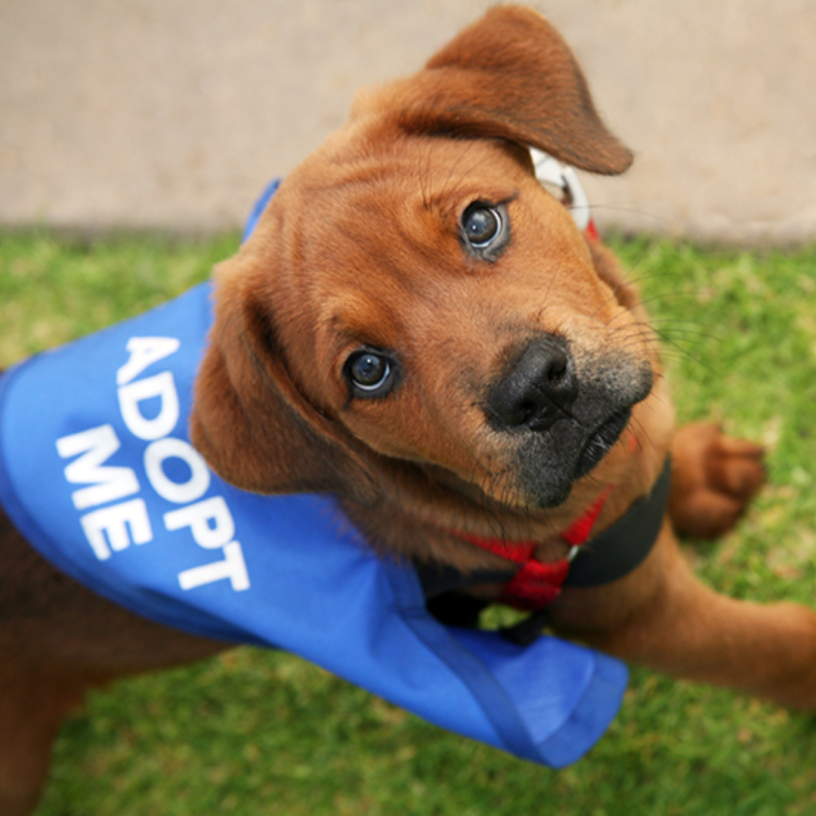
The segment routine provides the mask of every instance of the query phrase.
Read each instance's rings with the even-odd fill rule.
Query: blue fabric
[[[251,235],[271,198],[277,190],[280,184],[280,179],[273,179],[267,186],[254,205],[245,225],[242,237],[242,242],[246,242]]]
[[[21,364],[0,379],[0,502],[21,532],[51,563],[98,593],[143,616],[194,634],[288,650],[442,727],[533,761],[559,767],[577,760],[600,737],[619,708],[628,677],[624,665],[604,655],[548,636],[525,648],[505,642],[497,633],[449,628],[430,617],[414,568],[374,557],[331,498],[314,495],[261,496],[237,490],[213,474],[188,442],[187,427],[194,379],[212,319],[210,284],[203,284],[159,308]]]

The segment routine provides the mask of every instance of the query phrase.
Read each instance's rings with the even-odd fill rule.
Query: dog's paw
[[[725,436],[717,425],[709,423],[695,423],[683,427],[677,432],[672,448],[673,471],[669,507],[671,521],[679,534],[702,539],[710,539],[721,535],[731,529],[765,481],[764,454],[763,448],[750,442]]]

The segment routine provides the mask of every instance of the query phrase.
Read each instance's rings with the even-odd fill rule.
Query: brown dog
[[[710,537],[729,529],[762,481],[761,452],[751,444],[726,439],[711,425],[692,426],[675,435],[672,409],[647,315],[609,250],[579,232],[566,209],[533,176],[530,145],[590,173],[617,174],[627,169],[632,157],[599,121],[580,69],[559,35],[537,13],[501,6],[456,37],[415,76],[357,97],[349,124],[284,180],[249,242],[217,271],[216,321],[197,385],[191,428],[193,441],[215,470],[237,486],[259,492],[331,492],[374,547],[469,573],[485,568],[507,570],[507,560],[470,543],[481,538],[535,542],[538,561],[562,560],[568,547],[558,535],[608,491],[595,531],[609,527],[655,485],[670,447],[673,452],[672,523],[682,531]],[[0,813],[30,813],[46,776],[52,740],[63,718],[89,688],[124,674],[169,666],[213,654],[227,645],[160,627],[111,605],[50,567],[0,516],[2,625],[0,632]],[[628,575],[596,588],[568,587],[546,608],[554,631],[673,675],[734,687],[793,706],[816,709],[816,614],[794,605],[755,606],[721,597],[699,584],[680,555],[668,519],[648,557]],[[503,587],[485,582],[466,591],[483,599],[498,599]]]

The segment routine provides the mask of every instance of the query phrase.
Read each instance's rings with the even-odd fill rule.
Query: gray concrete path
[[[355,88],[416,70],[435,48],[489,5],[485,0],[234,0],[0,0],[0,223],[12,225],[39,223],[93,230],[126,227],[197,231],[236,226],[268,176],[284,174],[344,120]],[[816,3],[800,0],[551,0],[535,4],[562,30],[586,69],[598,104],[610,125],[637,154],[635,167],[625,179],[593,181],[588,185],[602,225],[740,242],[790,242],[816,238]]]

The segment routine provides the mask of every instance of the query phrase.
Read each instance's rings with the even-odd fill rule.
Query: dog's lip
[[[609,451],[618,440],[629,422],[632,412],[631,405],[615,412],[609,417],[589,435],[576,462],[573,479],[578,479],[589,473]]]

